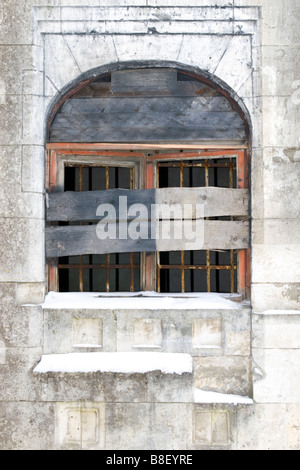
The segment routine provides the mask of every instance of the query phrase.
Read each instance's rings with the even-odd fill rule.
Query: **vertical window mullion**
[[[110,290],[110,254],[106,254],[106,292],[109,292]],[[105,168],[105,189],[108,190],[110,186],[109,185],[109,168],[107,165]]]

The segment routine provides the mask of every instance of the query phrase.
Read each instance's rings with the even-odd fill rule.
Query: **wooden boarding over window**
[[[214,187],[202,187],[198,188],[171,188],[136,190],[128,190],[116,189],[101,191],[66,192],[49,194],[47,204],[47,221],[85,221],[100,220],[96,215],[97,207],[101,204],[112,204],[118,213],[119,209],[119,198],[124,196],[128,199],[126,202],[128,206],[135,204],[144,204],[150,212],[152,204],[180,205],[189,204],[195,206],[199,204],[204,206],[204,217],[244,216],[248,216],[249,196],[249,191],[246,189],[234,189]]]
[[[108,211],[105,215],[107,223],[115,223],[115,238],[99,239],[97,232],[97,225],[77,225],[50,227],[46,228],[46,254],[48,258],[54,257],[90,254],[192,250],[243,249],[249,247],[249,224],[247,220],[249,196],[248,190],[205,187],[206,188],[169,188],[146,190],[114,190],[56,193],[48,195],[48,221],[78,222],[97,221],[101,218],[96,216],[98,207],[102,205]],[[134,210],[129,219],[125,211],[126,219],[119,215],[120,205],[120,197],[125,197],[126,208],[137,204],[142,205],[145,210],[138,218]],[[130,224],[135,223],[146,223],[146,233],[133,239],[129,236]],[[241,217],[243,220],[204,220],[204,217],[227,217]],[[189,232],[193,229],[189,218],[195,223],[194,228],[200,227],[194,234],[194,238],[190,239]],[[151,210],[154,205],[159,208],[159,214],[153,219]],[[188,218],[183,211],[184,206],[189,204],[190,210]],[[112,209],[113,217],[109,217],[109,204]],[[181,229],[181,236],[178,237],[178,229]],[[197,205],[203,210],[198,213]],[[201,225],[196,225],[200,219]],[[134,209],[139,210],[140,205]],[[159,234],[156,238],[153,234]]]

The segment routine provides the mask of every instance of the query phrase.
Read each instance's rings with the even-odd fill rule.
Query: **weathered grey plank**
[[[191,119],[194,119],[198,113],[211,112],[228,112],[236,116],[241,120],[238,114],[232,108],[227,100],[223,97],[210,97],[197,96],[193,97],[130,97],[132,98],[124,97],[116,98],[112,97],[106,98],[87,98],[67,100],[60,110],[58,116],[69,115],[73,113],[74,115],[97,114],[101,115],[113,113],[118,115],[124,113],[159,113],[172,114],[176,113],[185,116],[191,116]]]
[[[178,81],[176,88],[153,90],[142,89],[131,91],[130,90],[120,91],[112,90],[111,83],[98,82],[96,81],[83,88],[69,98],[70,100],[80,98],[94,98],[99,97],[103,98],[110,97],[127,97],[131,96],[140,97],[153,97],[157,96],[161,97],[165,96],[182,97],[202,96],[203,97],[221,97],[228,102],[228,100],[214,89],[203,83],[196,81]]]
[[[178,221],[170,221],[170,237],[169,239],[163,236],[158,239],[156,245],[157,251],[168,251],[207,250],[218,250],[241,249],[245,249],[249,247],[249,221],[231,221],[209,220],[204,220],[199,224],[198,228],[194,227],[195,236],[194,240],[190,240],[185,237],[181,239],[176,239],[173,234],[175,233],[174,228],[175,223],[178,227]],[[183,227],[183,234],[188,232],[184,232],[185,227]],[[162,230],[161,226],[158,230]],[[159,223],[162,225],[163,221]]]
[[[98,207],[102,204],[111,204],[115,209],[118,216],[120,208],[120,197],[126,196],[126,207],[139,203],[144,204],[150,213],[151,208],[151,204],[155,204],[155,189],[143,190],[136,190],[110,189],[112,190],[94,191],[70,192],[54,193],[48,195],[47,212],[47,221],[88,221],[99,220],[99,216],[96,215]]]
[[[201,187],[199,188],[170,188],[135,190],[128,190],[116,189],[100,191],[66,192],[49,194],[47,204],[47,221],[80,221],[97,220],[97,208],[102,204],[111,204],[115,209],[119,221],[120,201],[122,205],[122,213],[134,204],[143,204],[148,212],[150,218],[151,210],[151,206],[155,204],[159,205],[161,210],[165,204],[165,218],[168,218],[168,207],[180,205],[184,213],[184,205],[192,205],[191,217],[196,218],[196,205],[203,207],[203,217],[210,217],[233,216],[248,216],[249,192],[247,189],[236,189],[209,187]],[[176,219],[181,218],[180,212],[177,214],[172,212],[172,218]],[[120,199],[125,196],[126,200]]]
[[[156,142],[165,143],[169,142],[194,143],[201,145],[202,142],[211,144],[221,142],[226,146],[228,142],[231,146],[242,146],[245,142],[245,133],[243,129],[235,129],[227,128],[222,130],[212,129],[191,128],[179,129],[175,127],[154,128],[152,127],[137,130],[133,127],[115,128],[112,129],[105,125],[102,129],[84,127],[79,131],[70,127],[66,127],[58,129],[54,129],[50,134],[49,142],[64,143],[62,142],[75,143],[96,143],[100,142],[105,143],[152,143]]]
[[[112,91],[116,91],[120,92],[125,91],[130,91],[134,92],[138,90],[147,90],[151,91],[162,90],[166,91],[176,89],[177,85],[177,71],[174,69],[157,69],[159,68],[152,69],[144,69],[115,71],[111,73],[111,79]]]
[[[173,251],[185,250],[244,249],[249,247],[249,222],[225,221],[216,221],[204,220],[202,228],[197,230],[194,240],[187,240],[187,236],[180,239],[174,238],[174,221],[170,223],[169,236],[158,227],[158,233],[165,234],[156,240],[151,238],[143,239],[139,238],[134,240],[132,238],[99,239],[97,235],[97,225],[80,226],[54,227],[46,228],[46,258],[66,256],[92,254],[138,252]],[[117,226],[117,233],[119,233],[120,227],[124,231],[124,223]],[[158,223],[162,226],[161,222]]]
[[[78,255],[93,254],[119,253],[134,252],[141,252],[145,251],[152,252],[156,251],[156,241],[150,238],[146,240],[142,239],[134,240],[129,238],[125,239],[110,239],[102,240],[98,238],[96,230],[97,224],[85,226],[71,226],[46,228],[46,254],[47,258]],[[118,231],[119,234],[119,226]]]
[[[249,212],[249,189],[243,189],[224,188],[214,187],[194,187],[192,188],[164,188],[156,190],[156,204],[176,205],[179,204],[183,207],[185,204],[194,206],[193,207],[192,215],[194,219],[196,215],[196,205],[203,206],[203,217],[210,217],[237,216],[248,216]]]

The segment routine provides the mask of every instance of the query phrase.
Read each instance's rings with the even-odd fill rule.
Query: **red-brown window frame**
[[[68,155],[116,157],[130,159],[139,159],[142,163],[144,189],[156,188],[155,177],[156,163],[160,161],[205,158],[213,158],[229,156],[234,156],[237,160],[237,168],[238,188],[243,189],[250,189],[249,156],[249,148],[246,146],[241,146],[226,148],[220,145],[209,148],[207,146],[174,144],[105,144],[53,143],[48,143],[46,147],[47,151],[46,178],[46,190],[49,192],[56,191],[57,185],[57,166],[59,157]],[[246,298],[250,298],[250,248],[248,249],[239,251],[238,256],[239,273],[238,280],[238,292]],[[144,291],[153,290],[154,285],[155,271],[154,254],[149,256],[145,256],[144,263]],[[47,276],[48,280],[47,285],[48,291],[57,291],[57,260],[48,260],[47,267]]]

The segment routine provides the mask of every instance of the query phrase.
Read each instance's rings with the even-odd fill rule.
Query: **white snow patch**
[[[206,391],[199,389],[194,389],[194,403],[224,403],[237,405],[238,404],[253,404],[253,400],[249,397],[231,394],[224,394],[216,392]]]
[[[111,353],[95,352],[85,353],[56,354],[43,355],[39,364],[35,367],[34,371],[39,373],[56,372],[74,373],[79,372],[87,373],[100,371],[101,372],[130,373],[143,373],[158,370],[166,374],[176,374],[191,373],[193,365],[192,357],[187,354],[174,353],[132,352]]]
[[[100,309],[104,310],[125,309],[226,309],[237,309],[241,308],[240,304],[218,294],[212,293],[165,294],[153,292],[121,293],[65,293],[49,292],[46,297],[42,307],[46,309]]]

